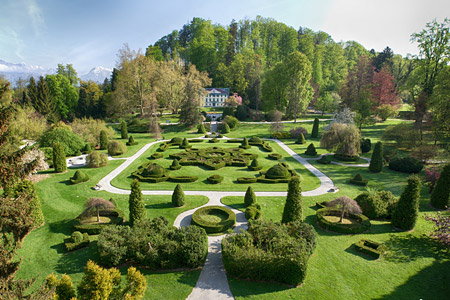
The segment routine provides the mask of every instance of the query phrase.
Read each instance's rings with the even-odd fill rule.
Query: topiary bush
[[[207,179],[208,182],[212,184],[217,184],[222,182],[224,178],[223,177],[223,176],[216,174],[209,176]]]
[[[131,191],[129,197],[129,223],[131,227],[135,226],[137,224],[145,219],[146,219],[147,215],[143,198],[142,192],[140,186],[140,182],[137,180],[135,178],[131,184]]]
[[[247,220],[256,220],[261,218],[261,208],[259,204],[256,203],[246,207],[245,212],[245,216]]]
[[[213,138],[208,141],[210,143],[219,143],[217,142],[221,141],[216,138]]]
[[[202,122],[201,124],[197,125],[197,133],[202,134],[206,134],[207,131],[206,130]]]
[[[86,233],[82,233],[78,231],[76,231],[72,233],[71,237],[64,240],[64,244],[67,252],[72,251],[86,247],[90,244],[90,242],[89,235]]]
[[[352,184],[362,186],[367,186],[368,182],[368,180],[363,179],[362,175],[358,173],[349,181],[351,185]]]
[[[423,163],[416,159],[411,157],[394,157],[389,163],[389,169],[402,172],[409,173],[419,173],[423,168]]]
[[[187,182],[194,182],[198,180],[198,177],[194,176],[191,176],[185,175],[183,176],[170,176],[168,180],[172,182],[186,183]]]
[[[386,252],[387,248],[386,246],[380,243],[371,240],[363,239],[354,244],[356,250],[360,252],[371,256],[377,259],[379,258]]]
[[[100,132],[100,150],[106,150],[108,148],[109,142],[109,140],[106,131],[102,130]]]
[[[311,143],[307,148],[307,150],[305,152],[306,155],[315,156],[317,155],[317,152],[315,147],[313,143]]]
[[[317,138],[319,133],[319,120],[320,119],[316,118],[315,117],[312,130],[311,134],[311,138]]]
[[[83,234],[81,232],[77,231],[73,232],[71,236],[72,242],[77,243],[81,242],[83,239]]]
[[[168,172],[169,174],[168,170],[165,169],[159,165],[155,163],[154,163],[149,162],[144,164],[140,167],[134,172],[132,173],[132,177],[136,178],[140,181],[144,182],[155,183],[166,181],[169,179]]]
[[[335,153],[333,156],[335,159],[344,162],[358,162],[359,160],[359,156],[349,156]]]
[[[382,171],[383,165],[383,146],[381,142],[377,142],[374,149],[369,166],[369,171],[374,173],[378,173]]]
[[[237,179],[237,183],[253,183],[257,182],[257,178],[255,177],[240,177],[238,178]]]
[[[187,149],[192,147],[192,145],[190,145],[187,139],[188,138],[184,138],[180,146],[178,146],[182,149]]]
[[[77,184],[83,182],[85,182],[89,180],[89,176],[80,170],[77,170],[72,178],[71,176],[70,178],[70,182],[73,184]]]
[[[179,137],[176,137],[172,138],[169,142],[169,144],[174,145],[181,145],[183,141],[183,138]]]
[[[84,148],[85,144],[81,137],[65,128],[56,127],[48,131],[43,134],[39,141],[39,145],[41,148],[46,147],[52,147],[57,142],[61,144],[64,150],[65,155],[70,156],[76,156]]]
[[[443,168],[441,173],[432,192],[430,200],[433,207],[440,209],[444,209],[450,206],[449,204],[450,186],[450,164],[446,164]]]
[[[371,148],[371,140],[369,139],[362,138],[361,141],[360,145],[361,151],[362,153],[366,153],[370,152]]]
[[[82,152],[86,154],[90,154],[92,151],[92,149],[89,143],[86,143],[84,149],[83,147]]]
[[[413,229],[417,221],[418,216],[419,212],[420,194],[420,180],[417,175],[413,175],[408,178],[408,183],[400,198],[392,216],[392,225],[403,230],[409,230]]]
[[[223,262],[228,275],[239,278],[263,281],[274,281],[291,285],[300,285],[305,279],[308,261],[315,248],[316,241],[316,234],[312,226],[300,222],[296,222],[285,225],[276,224],[270,221],[258,220],[250,221],[248,231],[240,233],[228,235],[222,240],[222,244]]]
[[[177,184],[172,195],[172,203],[174,207],[179,207],[184,206],[185,202],[185,197],[184,192],[180,184]]]
[[[258,137],[251,137],[249,140],[249,144],[252,145],[260,145],[264,142]]]
[[[106,154],[98,152],[99,151],[94,151],[86,157],[86,163],[87,167],[92,168],[96,168],[105,166],[109,163],[108,158]]]
[[[260,166],[258,161],[256,157],[247,168],[252,171],[257,171],[262,169],[262,166]]]
[[[63,146],[58,142],[55,142],[53,146],[53,163],[54,169],[56,173],[61,173],[67,170],[66,157]]]
[[[224,121],[228,125],[231,130],[235,129],[239,123],[239,120],[236,118],[230,115],[228,115],[223,119],[223,123]]]
[[[245,207],[247,207],[257,203],[256,196],[251,186],[249,186],[245,194],[244,199],[244,203]]]
[[[236,221],[236,215],[229,209],[223,206],[208,206],[197,209],[192,216],[191,224],[196,225],[204,229],[208,234],[215,233],[224,232],[231,228],[235,225]],[[216,216],[212,218],[210,216]]]
[[[306,142],[306,140],[303,134],[301,132],[298,138],[295,142],[297,144],[305,144]]]
[[[128,139],[128,131],[126,122],[123,119],[121,122],[121,138],[124,139]]]
[[[288,187],[288,192],[285,205],[283,210],[282,219],[281,223],[285,224],[291,222],[298,221],[302,221],[303,217],[302,213],[303,211],[302,207],[303,205],[302,196],[301,194],[302,190],[300,185],[301,183],[299,176],[294,176],[289,180]]]
[[[169,147],[169,143],[168,145],[165,141],[163,144],[162,142],[159,146],[158,151],[161,152],[165,152]]]
[[[239,148],[246,149],[250,149],[251,147],[251,145],[249,145],[247,138],[244,138],[241,145],[240,144]]]
[[[230,128],[228,124],[226,123],[222,123],[220,132],[223,134],[227,134],[230,133]]]
[[[290,169],[288,165],[285,163],[279,163],[270,168],[266,171],[260,171],[261,176],[257,178],[257,182],[268,183],[287,183],[292,176],[298,176],[295,172],[294,170]]]
[[[371,219],[386,219],[391,218],[393,212],[398,202],[398,198],[393,195],[390,191],[379,191],[368,189],[368,191],[362,193],[357,196],[355,200],[361,208],[364,215]]]
[[[276,153],[270,153],[269,155],[268,153],[268,158],[274,160],[278,160],[282,158],[282,156],[280,154]]]
[[[112,156],[116,156],[121,155],[127,152],[127,148],[126,147],[122,142],[117,140],[112,140],[108,145],[108,154]]]
[[[128,146],[136,145],[139,143],[135,141],[133,136],[131,135],[129,138],[128,142],[126,142],[127,147]]]
[[[180,166],[178,159],[174,159],[172,162],[172,166],[171,164],[170,169],[175,170],[177,170],[181,168],[181,164]]]
[[[162,158],[163,158],[163,154],[158,152],[153,153],[150,157],[151,159],[156,160]]]
[[[317,160],[318,163],[323,164],[329,164],[331,163],[331,159],[330,161],[327,155],[323,155],[320,157],[321,158]]]

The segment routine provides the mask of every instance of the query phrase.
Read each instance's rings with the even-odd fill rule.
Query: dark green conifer
[[[313,128],[311,134],[311,138],[317,138],[319,133],[319,119],[317,118],[314,119]]]
[[[184,192],[180,184],[177,184],[172,195],[172,204],[176,207],[180,207],[184,205],[185,203],[184,197],[185,198]]]
[[[417,221],[419,211],[420,195],[420,180],[417,175],[413,175],[408,178],[408,183],[400,198],[392,216],[392,225],[398,228],[405,230],[409,230],[413,229]]]
[[[369,171],[374,173],[378,173],[382,171],[383,165],[383,155],[382,150],[383,152],[383,147],[381,142],[377,142],[375,145],[374,151],[373,151],[369,167]]]
[[[245,207],[247,207],[253,204],[256,204],[256,196],[251,186],[249,186],[246,192],[244,197],[244,201]]]
[[[443,169],[431,195],[431,203],[433,207],[440,209],[444,209],[450,205],[449,201],[450,191],[450,164],[447,164]]]
[[[282,223],[285,224],[295,221],[302,221],[303,218],[302,213],[303,210],[302,205],[303,204],[302,200],[302,196],[301,194],[302,190],[300,184],[300,179],[298,176],[294,176],[289,180],[288,187],[288,192],[283,212],[282,219]]]
[[[129,198],[129,220],[130,226],[133,226],[146,218],[146,212],[139,181],[135,179],[131,184],[131,192]]]

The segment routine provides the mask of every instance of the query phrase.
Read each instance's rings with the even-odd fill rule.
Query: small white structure
[[[229,97],[229,88],[206,88],[206,94],[203,98],[203,106],[206,107],[223,107],[225,104],[226,99]]]

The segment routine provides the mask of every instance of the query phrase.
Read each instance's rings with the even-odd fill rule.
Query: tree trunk
[[[96,210],[97,208],[97,222],[100,223],[99,209],[97,206]]]
[[[339,222],[339,223],[343,223],[343,220],[345,212],[345,208],[343,205],[341,215]]]

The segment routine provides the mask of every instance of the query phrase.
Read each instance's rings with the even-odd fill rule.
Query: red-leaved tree
[[[390,105],[394,107],[398,106],[400,102],[397,93],[394,82],[394,79],[391,73],[387,67],[383,67],[379,72],[374,72],[373,76],[372,95],[374,102],[374,108],[384,105]]]

